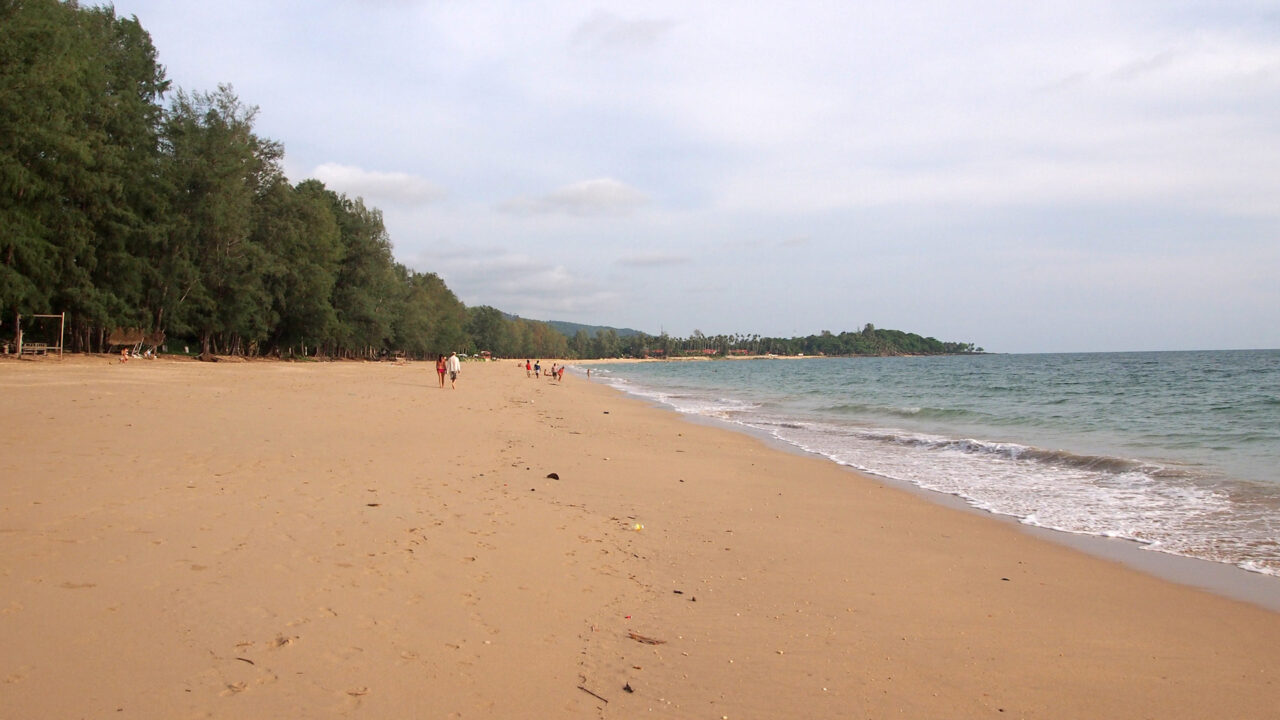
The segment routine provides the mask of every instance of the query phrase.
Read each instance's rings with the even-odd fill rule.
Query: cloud
[[[606,11],[597,11],[574,30],[571,36],[571,42],[576,46],[595,52],[621,49],[625,50],[644,49],[654,45],[677,23],[669,19],[650,19],[626,20]]]
[[[431,204],[443,197],[444,193],[441,188],[420,177],[406,173],[370,171],[358,167],[326,163],[317,167],[311,175],[332,189],[354,196],[362,197],[375,205],[384,202],[408,206],[419,206]]]
[[[476,246],[464,247],[446,243],[433,249],[429,258],[424,258],[420,265],[429,264],[467,305],[490,305],[525,318],[549,320],[601,311],[617,303],[618,293],[560,263],[549,261],[521,252],[513,252],[492,246]]]
[[[1111,77],[1117,80],[1126,81],[1139,79],[1145,75],[1158,73],[1172,66],[1178,57],[1177,53],[1171,50],[1164,50],[1152,56],[1131,61],[1110,73]]]
[[[627,214],[647,201],[647,197],[640,191],[624,183],[608,178],[599,178],[568,185],[541,196],[514,198],[503,203],[499,208],[505,212],[522,215],[566,214],[581,217],[613,217]]]
[[[688,264],[692,261],[688,256],[657,252],[648,252],[622,257],[616,262],[620,265],[632,267],[661,267]]]

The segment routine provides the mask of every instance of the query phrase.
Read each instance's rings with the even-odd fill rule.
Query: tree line
[[[427,356],[454,351],[509,357],[660,357],[745,354],[882,354],[964,352],[974,348],[895,331],[865,331],[789,339],[695,334],[688,338],[639,334],[621,338],[613,330],[567,337],[547,323],[510,316],[489,306],[466,307],[436,274],[414,271],[395,261],[381,212],[309,178],[293,185],[282,173],[283,146],[254,132],[257,108],[243,104],[228,85],[209,92],[172,91],[149,35],[136,17],[118,18],[113,7],[82,7],[73,0],[0,0],[0,336],[13,335],[17,315],[66,312],[69,351],[103,352],[114,328],[136,328],[193,344],[201,354],[349,357]]]
[[[767,355],[860,356],[932,355],[980,353],[985,351],[972,343],[946,342],[898,330],[878,329],[868,323],[861,331],[848,331],[837,334],[826,331],[814,335],[787,338],[737,334],[706,335],[698,330],[684,338],[670,336],[664,333],[654,337],[641,332],[620,336],[613,328],[592,333],[582,330],[577,331],[569,343],[571,357],[590,358],[624,358],[722,357]]]
[[[415,272],[394,261],[380,211],[310,179],[292,185],[282,173],[283,147],[253,131],[257,108],[244,105],[228,85],[211,92],[171,91],[149,36],[136,18],[117,18],[114,9],[53,0],[0,0],[0,279],[0,323],[11,324],[19,314],[67,312],[69,350],[102,351],[113,328],[139,328],[194,342],[203,353],[316,355],[365,358],[395,351],[416,355],[474,348],[469,332],[485,313],[469,311],[436,274]]]

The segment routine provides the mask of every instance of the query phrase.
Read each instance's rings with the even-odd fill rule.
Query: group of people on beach
[[[461,369],[461,362],[456,352],[452,352],[447,358],[442,354],[438,355],[436,369],[439,380],[439,387],[444,389],[446,374],[449,380],[451,388],[456,389],[456,381]],[[542,368],[540,360],[536,362],[527,359],[524,365],[527,377],[542,378]],[[558,382],[562,381],[566,366],[554,363],[547,373],[547,377]]]
[[[534,362],[527,359],[525,364],[526,376],[529,377],[540,378],[542,375],[541,361]],[[548,372],[548,377],[556,380],[557,382],[562,381],[565,368],[565,366],[560,366],[556,363],[553,363],[552,367]]]
[[[141,352],[134,352],[130,347],[124,347],[121,351],[119,362],[122,363],[126,363],[133,358],[140,358],[152,359],[156,356],[151,348]]]
[[[457,377],[460,372],[460,360],[454,351],[447,359],[443,354],[439,355],[436,365],[436,369],[439,379],[439,387],[443,389],[446,374],[448,374],[450,382],[451,388],[456,389],[456,381]]]

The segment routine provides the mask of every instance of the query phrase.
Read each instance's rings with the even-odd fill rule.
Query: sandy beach
[[[1153,577],[1024,532],[1012,524],[935,503],[820,459],[780,451],[753,437],[691,422],[570,374],[560,383],[529,379],[515,361],[465,364],[456,390],[439,389],[432,364],[136,361],[71,356],[37,361],[0,360],[0,463],[0,718],[633,718],[1274,718],[1280,705],[1280,613]]]

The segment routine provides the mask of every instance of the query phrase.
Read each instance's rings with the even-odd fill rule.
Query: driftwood
[[[577,688],[602,701],[607,704],[609,700],[581,685]]]
[[[644,636],[634,632],[629,632],[628,635],[631,639],[641,643],[655,645],[663,644],[667,641]]]

